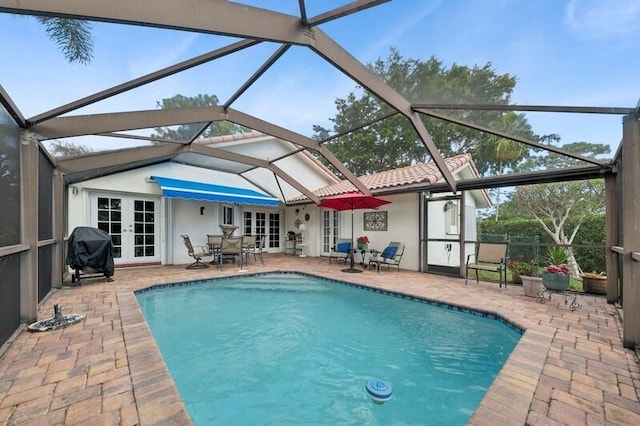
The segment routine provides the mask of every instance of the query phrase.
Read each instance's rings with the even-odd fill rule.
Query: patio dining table
[[[218,263],[219,261],[220,252],[223,238],[226,238],[222,235],[207,235],[207,244],[209,251],[213,258],[210,263]],[[254,253],[256,249],[257,236],[253,235],[248,235],[244,236],[237,236],[233,238],[238,238],[242,237],[242,255],[247,259],[249,253]]]

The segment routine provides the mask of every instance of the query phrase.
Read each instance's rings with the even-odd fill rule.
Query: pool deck
[[[69,287],[53,292],[40,306],[39,319],[52,316],[54,304],[62,304],[63,314],[80,313],[87,315],[83,322],[63,329],[38,333],[20,332],[0,352],[0,425],[183,425],[191,422],[137,304],[133,291],[153,285],[241,274],[274,271],[297,271],[374,287],[497,314],[526,330],[521,340],[485,396],[469,423],[481,425],[567,425],[640,424],[640,368],[634,352],[623,348],[621,342],[621,326],[616,309],[601,297],[582,295],[577,298],[582,308],[572,313],[559,295],[554,294],[551,301],[543,304],[523,295],[521,286],[513,286],[500,290],[497,283],[471,282],[466,286],[462,279],[406,271],[386,270],[350,274],[342,272],[344,264],[329,264],[328,258],[298,257],[271,254],[265,256],[265,266],[252,261],[240,271],[236,265],[226,265],[224,269],[184,270],[186,265],[117,269],[112,284],[99,280],[86,280],[81,286]]]

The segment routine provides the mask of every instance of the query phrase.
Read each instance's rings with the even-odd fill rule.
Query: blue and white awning
[[[159,184],[165,197],[174,198],[179,198],[191,200],[198,200],[244,204],[250,204],[268,206],[279,206],[279,200],[266,194],[248,189],[224,186],[176,179],[164,177],[152,176],[151,178]]]

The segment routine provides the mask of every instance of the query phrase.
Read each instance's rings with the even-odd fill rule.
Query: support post
[[[65,252],[64,235],[64,202],[65,198],[64,193],[64,180],[63,175],[59,170],[54,170],[53,177],[53,195],[52,199],[53,204],[52,208],[53,232],[52,238],[56,240],[56,244],[52,248],[53,252],[52,271],[52,288],[62,288],[64,273]]]
[[[20,134],[21,144],[21,198],[22,202],[21,215],[21,243],[28,244],[29,249],[21,253],[20,298],[20,313],[21,321],[28,323],[37,320],[38,296],[38,176],[39,153],[38,141],[31,132],[22,130]]]
[[[615,303],[619,301],[620,296],[618,288],[618,281],[619,277],[618,268],[618,254],[612,251],[610,247],[622,245],[618,241],[619,219],[618,212],[620,207],[618,197],[617,176],[607,176],[605,179],[605,185],[606,211],[605,215],[606,231],[606,241],[605,248],[607,281],[606,288],[606,297],[608,303]]]
[[[640,121],[633,115],[626,115],[623,120],[622,163],[622,237],[623,249],[622,260],[623,310],[624,314],[623,325],[623,346],[629,348],[635,348],[636,344],[640,343],[640,303],[640,263],[632,259],[631,252],[640,252],[640,222],[637,217],[640,212],[640,188],[638,184],[640,180]]]
[[[467,191],[461,191],[460,201],[459,220],[459,255],[460,273],[460,277],[465,277],[466,269],[466,207]]]

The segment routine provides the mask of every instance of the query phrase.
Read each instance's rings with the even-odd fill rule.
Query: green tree
[[[403,58],[397,50],[393,49],[385,60],[379,59],[373,64],[368,65],[373,72],[412,103],[468,103],[509,104],[516,81],[510,74],[497,75],[490,63],[480,66],[468,67],[454,64],[448,68],[440,61],[432,57],[425,61]],[[405,117],[398,114],[387,119],[328,142],[327,145],[357,176],[428,161],[430,156],[411,125]],[[519,162],[524,152],[516,149],[516,157],[496,157],[498,138],[470,128],[423,116],[423,120],[441,155],[447,157],[466,152],[473,153],[475,163],[481,173],[495,173],[506,170]],[[331,130],[318,125],[313,126],[315,139],[324,139],[333,132],[338,133],[392,111],[389,106],[368,92],[359,90],[336,100],[336,115],[330,119],[334,124]],[[486,126],[503,130],[522,136],[534,138],[534,135],[523,114],[499,111],[445,111],[448,115]]]
[[[49,38],[55,42],[61,50],[68,61],[72,63],[76,62],[84,64],[90,63],[93,57],[93,47],[94,43],[91,24],[87,21],[73,19],[54,17],[46,17],[42,16],[36,18],[40,23],[44,25]]]
[[[200,137],[208,137],[247,132],[249,129],[227,121],[221,122],[217,121],[210,124],[203,130],[202,129],[206,123],[195,123],[180,125],[174,128],[170,127],[161,127],[155,128],[155,132],[150,135],[153,137],[181,141],[190,141],[198,132],[202,132]],[[189,97],[179,94],[169,98],[165,98],[157,103],[157,107],[163,109],[174,109],[194,107],[203,107],[218,106],[218,96],[212,95],[200,94],[194,97]]]
[[[528,160],[529,149],[523,143],[496,136],[490,136],[481,142],[476,153],[487,151],[482,157],[494,158],[495,162],[492,165],[498,175],[504,174],[507,170],[516,168],[519,164]],[[496,124],[497,126],[496,130],[520,134],[532,134],[530,126],[522,117],[517,114],[502,115],[502,120]],[[496,221],[500,219],[500,213],[502,188],[498,187],[490,193],[495,198],[494,209],[494,217]]]
[[[50,154],[56,157],[63,157],[92,152],[93,150],[87,146],[68,141],[53,140],[49,145],[49,149],[48,150]]]
[[[589,217],[603,213],[605,208],[604,183],[602,179],[543,184],[518,187],[515,192],[512,207],[516,206],[522,217],[533,217],[557,245],[569,245],[573,243],[575,237],[583,222]],[[588,157],[595,158],[610,154],[610,149],[607,145],[580,142],[563,145],[561,149]],[[536,157],[535,163],[540,166],[555,167],[569,167],[574,166],[581,161],[553,153],[549,153]],[[581,271],[576,261],[573,251],[570,247],[567,249],[571,274],[577,277]]]

